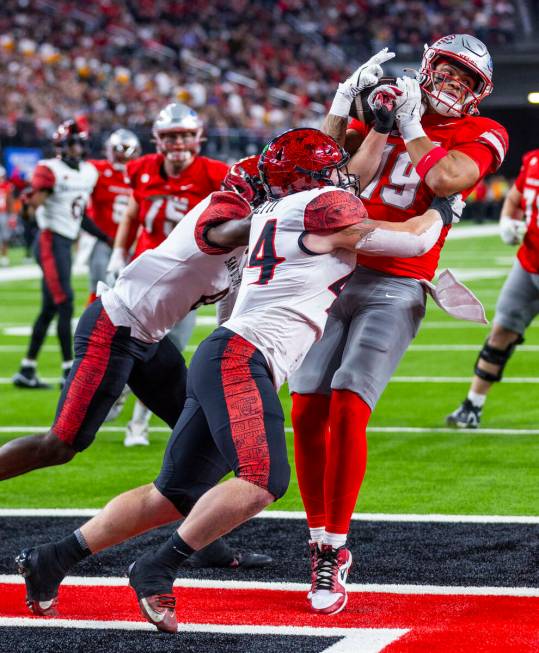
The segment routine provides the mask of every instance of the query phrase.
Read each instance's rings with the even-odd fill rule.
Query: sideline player
[[[347,602],[345,583],[339,580],[339,569],[350,554],[346,546],[350,520],[366,469],[367,453],[366,429],[372,412],[411,340],[415,337],[425,313],[426,294],[420,279],[433,279],[441,250],[450,226],[446,226],[431,250],[416,258],[385,256],[366,257],[359,251],[357,268],[347,286],[331,309],[323,338],[312,347],[302,366],[290,380],[297,475],[309,527],[313,586],[310,598],[314,612],[329,614],[340,612]],[[477,106],[492,90],[492,62],[486,46],[471,35],[449,35],[425,49],[421,67],[421,82],[408,78],[398,81],[399,92],[396,119],[398,130],[389,133],[381,165],[371,182],[360,193],[370,218],[402,222],[426,209],[434,198],[460,193],[466,196],[480,179],[500,167],[507,149],[508,138],[504,128],[492,120],[477,115]],[[340,86],[323,128],[353,152],[369,132],[369,126],[354,119],[348,126],[348,114],[357,89],[376,82],[383,72],[380,64],[392,57],[385,49],[362,66]]]
[[[97,170],[99,174],[97,182],[90,197],[88,209],[88,216],[113,242],[115,238],[118,227],[125,215],[131,190],[130,186],[126,180],[126,164],[141,155],[141,147],[137,135],[128,129],[118,129],[110,134],[105,143],[106,158],[98,160],[88,160]],[[89,304],[96,299],[96,288],[99,281],[105,282],[107,269],[112,251],[110,244],[104,241],[96,240],[93,244],[88,260],[90,289]]]
[[[0,267],[9,267],[9,262],[8,249],[10,234],[9,222],[14,216],[14,203],[13,186],[7,178],[6,169],[0,165]]]
[[[38,355],[54,316],[58,315],[57,331],[63,361],[61,383],[62,387],[73,363],[72,348],[71,319],[73,314],[73,291],[71,285],[71,252],[73,243],[78,237],[81,227],[101,240],[108,241],[108,237],[85,215],[85,207],[97,180],[97,172],[94,166],[83,160],[87,135],[73,119],[60,124],[53,137],[57,157],[40,161],[34,171],[32,181],[32,192],[27,202],[36,210],[35,215],[39,230],[34,243],[34,249],[37,260],[43,272],[41,300],[41,310],[33,326],[32,333],[26,356],[21,362],[20,368],[13,378],[13,382],[17,387],[35,389],[50,387],[39,379],[36,373]]]
[[[462,203],[437,200],[437,208],[404,223],[370,222],[358,197],[358,179],[346,170],[349,157],[331,138],[314,129],[295,129],[278,136],[264,150],[259,168],[269,199],[253,212],[248,255],[238,296],[231,318],[202,343],[195,354],[189,373],[186,405],[169,441],[160,475],[153,485],[143,486],[113,499],[104,510],[65,540],[21,552],[18,569],[26,576],[28,604],[37,611],[37,599],[56,605],[57,587],[73,563],[111,544],[110,529],[117,533],[137,522],[143,504],[145,511],[171,517],[175,511],[187,516],[180,529],[157,550],[145,554],[130,568],[130,583],[135,590],[144,616],[161,630],[175,633],[177,626],[172,585],[180,565],[195,552],[245,521],[285,493],[289,478],[283,412],[276,392],[323,330],[329,308],[354,269],[356,249],[378,252],[381,246],[393,253],[419,254],[435,242],[444,223],[453,220]],[[384,140],[373,136],[365,153],[368,165],[381,154]],[[232,469],[238,478],[217,482]]]
[[[481,413],[492,384],[502,380],[504,368],[517,345],[522,344],[524,332],[539,311],[539,188],[537,184],[539,177],[539,148],[524,154],[519,175],[506,197],[501,211],[500,224],[500,236],[506,245],[516,245],[521,243],[512,269],[499,295],[492,329],[477,358],[470,388],[466,398],[458,408],[446,418],[447,425],[462,428],[479,428]]]
[[[140,232],[136,242],[134,257],[160,244],[183,218],[185,214],[212,192],[219,190],[228,169],[226,163],[199,155],[203,137],[203,125],[197,113],[184,104],[173,103],[164,108],[155,120],[152,131],[156,144],[157,153],[145,155],[127,164],[127,175],[133,192],[124,219],[119,226],[108,270],[114,276],[126,263],[129,250],[140,226]],[[148,444],[148,425],[152,412],[140,402],[136,402],[132,418],[128,424],[124,444],[128,446]],[[174,327],[169,335],[180,351],[186,346],[195,324],[194,311]]]

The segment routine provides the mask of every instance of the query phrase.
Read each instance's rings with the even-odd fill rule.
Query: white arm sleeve
[[[441,220],[439,220],[420,235],[404,232],[392,231],[380,228],[375,229],[356,243],[356,250],[368,255],[390,256],[406,258],[423,255],[433,247],[440,235],[443,224]]]

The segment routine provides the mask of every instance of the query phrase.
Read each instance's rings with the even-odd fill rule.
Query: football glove
[[[499,223],[499,231],[501,239],[506,245],[517,245],[521,243],[526,232],[527,226],[525,222],[521,220],[516,220],[506,215],[501,215]]]
[[[430,206],[431,209],[437,210],[440,214],[443,224],[447,226],[448,225],[459,223],[465,204],[460,193],[457,193],[447,197],[435,197]]]
[[[395,52],[389,52],[387,46],[373,56],[366,62],[357,68],[352,75],[339,85],[330,110],[330,114],[342,117],[347,117],[350,111],[350,107],[355,97],[361,93],[367,87],[375,85],[382,76],[383,72],[381,65],[386,62],[395,57]]]
[[[109,287],[113,287],[122,269],[126,266],[127,262],[126,255],[124,249],[120,247],[115,247],[112,251],[111,257],[110,257],[106,272],[106,282]]]
[[[402,95],[402,91],[396,86],[388,84],[384,84],[372,90],[367,99],[368,104],[373,113],[375,119],[374,130],[380,133],[388,133],[392,130],[395,119],[396,108],[399,96]]]
[[[397,78],[396,84],[401,92],[396,110],[395,116],[398,127],[402,137],[405,143],[426,136],[421,124],[421,118],[424,110],[422,104],[422,97],[421,90],[418,79],[414,77]]]

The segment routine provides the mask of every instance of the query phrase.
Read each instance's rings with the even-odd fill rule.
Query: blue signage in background
[[[19,178],[29,182],[37,162],[42,158],[42,150],[38,148],[7,147],[3,149],[4,160],[4,164],[6,168],[8,179]]]

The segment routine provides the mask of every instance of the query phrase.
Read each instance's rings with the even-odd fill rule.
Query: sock
[[[81,532],[77,530],[62,540],[53,544],[54,552],[57,564],[61,571],[65,575],[69,569],[82,560],[92,554],[91,553]]]
[[[21,365],[20,363],[21,368],[31,368],[36,369],[37,367],[37,361],[26,358],[21,359]]]
[[[187,545],[175,530],[172,536],[157,549],[153,557],[154,561],[158,564],[165,567],[175,574],[177,570],[194,551],[188,544]]]
[[[135,404],[132,417],[132,421],[145,424],[149,424],[148,423],[151,417],[151,411],[141,402],[138,399]]]
[[[322,543],[325,530],[325,528],[323,527],[320,527],[316,528],[311,528],[309,529],[310,533],[310,540],[318,543]]]
[[[334,548],[338,548],[345,545],[347,538],[347,534],[331,533],[326,531],[323,536],[323,544],[331,545]]]
[[[330,397],[320,394],[303,394],[293,393],[291,415],[294,434],[294,444],[295,462],[299,488],[307,516],[307,521],[310,528],[323,528],[325,524],[324,489],[322,481],[326,462],[326,439],[329,426],[329,413]]]
[[[487,395],[477,393],[473,391],[469,391],[467,398],[475,407],[482,408],[485,403]]]
[[[330,412],[330,428],[326,445],[327,456],[324,483],[326,523],[326,532],[337,534],[348,534],[351,518],[366,469],[367,457],[367,446],[366,429],[371,413],[370,407],[354,392],[347,390],[333,390],[331,395]]]

